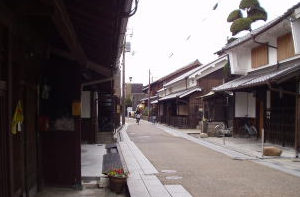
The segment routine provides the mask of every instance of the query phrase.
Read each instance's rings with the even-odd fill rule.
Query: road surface
[[[135,124],[133,119],[126,120],[129,124],[127,132],[131,140],[134,142],[160,173],[157,176],[163,184],[180,184],[195,197],[258,197],[300,197],[300,178],[267,167],[248,160],[233,160],[232,158],[182,138],[172,136],[152,124],[141,121],[139,125]],[[167,173],[163,170],[177,171],[172,173]]]

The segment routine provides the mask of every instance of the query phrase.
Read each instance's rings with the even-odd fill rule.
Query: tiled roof
[[[182,98],[189,95],[190,94],[197,91],[201,91],[201,88],[197,87],[198,88],[192,88],[185,90],[184,90],[170,94],[166,96],[159,99],[159,101],[167,100],[169,99],[173,99],[177,97]]]
[[[273,69],[268,71],[269,72],[259,72],[251,73],[245,76],[243,76],[232,81],[226,83],[217,87],[213,88],[213,91],[220,91],[233,90],[251,87],[267,84],[267,82],[274,80],[279,79],[295,72],[300,70],[300,64],[296,64],[298,65],[294,65],[278,69],[274,67]]]
[[[227,50],[234,47],[251,39],[252,39],[253,36],[256,36],[262,33],[267,30],[276,25],[293,13],[293,12],[296,8],[300,7],[300,1],[299,3],[295,5],[289,9],[282,15],[276,18],[262,26],[254,30],[252,30],[252,32],[233,41],[234,42],[229,43],[225,46],[219,51],[216,53],[221,52]]]
[[[202,65],[191,70],[183,74],[176,78],[165,84],[165,86],[168,86],[175,83],[180,81],[198,72],[199,71],[201,72],[205,70],[211,68],[209,67],[220,60],[224,59],[222,58],[227,58],[227,55],[224,55],[219,57],[218,58],[211,62],[207,64],[203,65]]]
[[[167,75],[151,83],[150,85],[158,82],[163,81],[170,77],[190,68],[196,66],[198,67],[202,65],[197,58],[196,60],[190,63],[189,64],[182,67]],[[147,85],[143,87],[143,90],[147,90],[149,85]]]

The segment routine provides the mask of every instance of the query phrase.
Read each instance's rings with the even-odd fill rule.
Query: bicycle
[[[255,126],[251,125],[250,125],[248,121],[243,121],[244,123],[244,125],[239,128],[239,130],[241,137],[245,137],[246,136],[248,138],[253,137],[257,137],[257,130]]]
[[[222,121],[222,123],[215,126],[215,130],[217,134],[222,136],[223,138],[223,145],[225,145],[225,137],[231,137],[232,135],[232,133],[233,127],[226,127],[226,126]]]
[[[222,123],[215,126],[215,132],[220,135],[223,136],[227,136],[225,137],[229,136],[227,137],[231,136],[233,128],[231,125],[231,127],[227,127],[222,121]]]

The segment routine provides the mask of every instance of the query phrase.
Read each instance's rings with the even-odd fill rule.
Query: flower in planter
[[[119,168],[119,169],[115,169],[111,170],[108,172],[108,176],[120,178],[127,178],[129,173],[129,172],[123,170],[125,169]]]

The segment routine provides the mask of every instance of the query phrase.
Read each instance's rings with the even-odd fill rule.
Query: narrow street
[[[140,125],[135,124],[134,119],[128,119],[126,123],[129,123],[127,131],[129,137],[143,153],[160,173],[156,175],[164,185],[172,185],[179,184],[189,191],[193,197],[204,197],[216,196],[220,197],[251,196],[255,197],[260,196],[280,197],[285,196],[299,196],[300,188],[300,178],[267,167],[253,162],[250,160],[235,160],[225,155],[182,138],[172,136],[156,126],[141,120]]]

